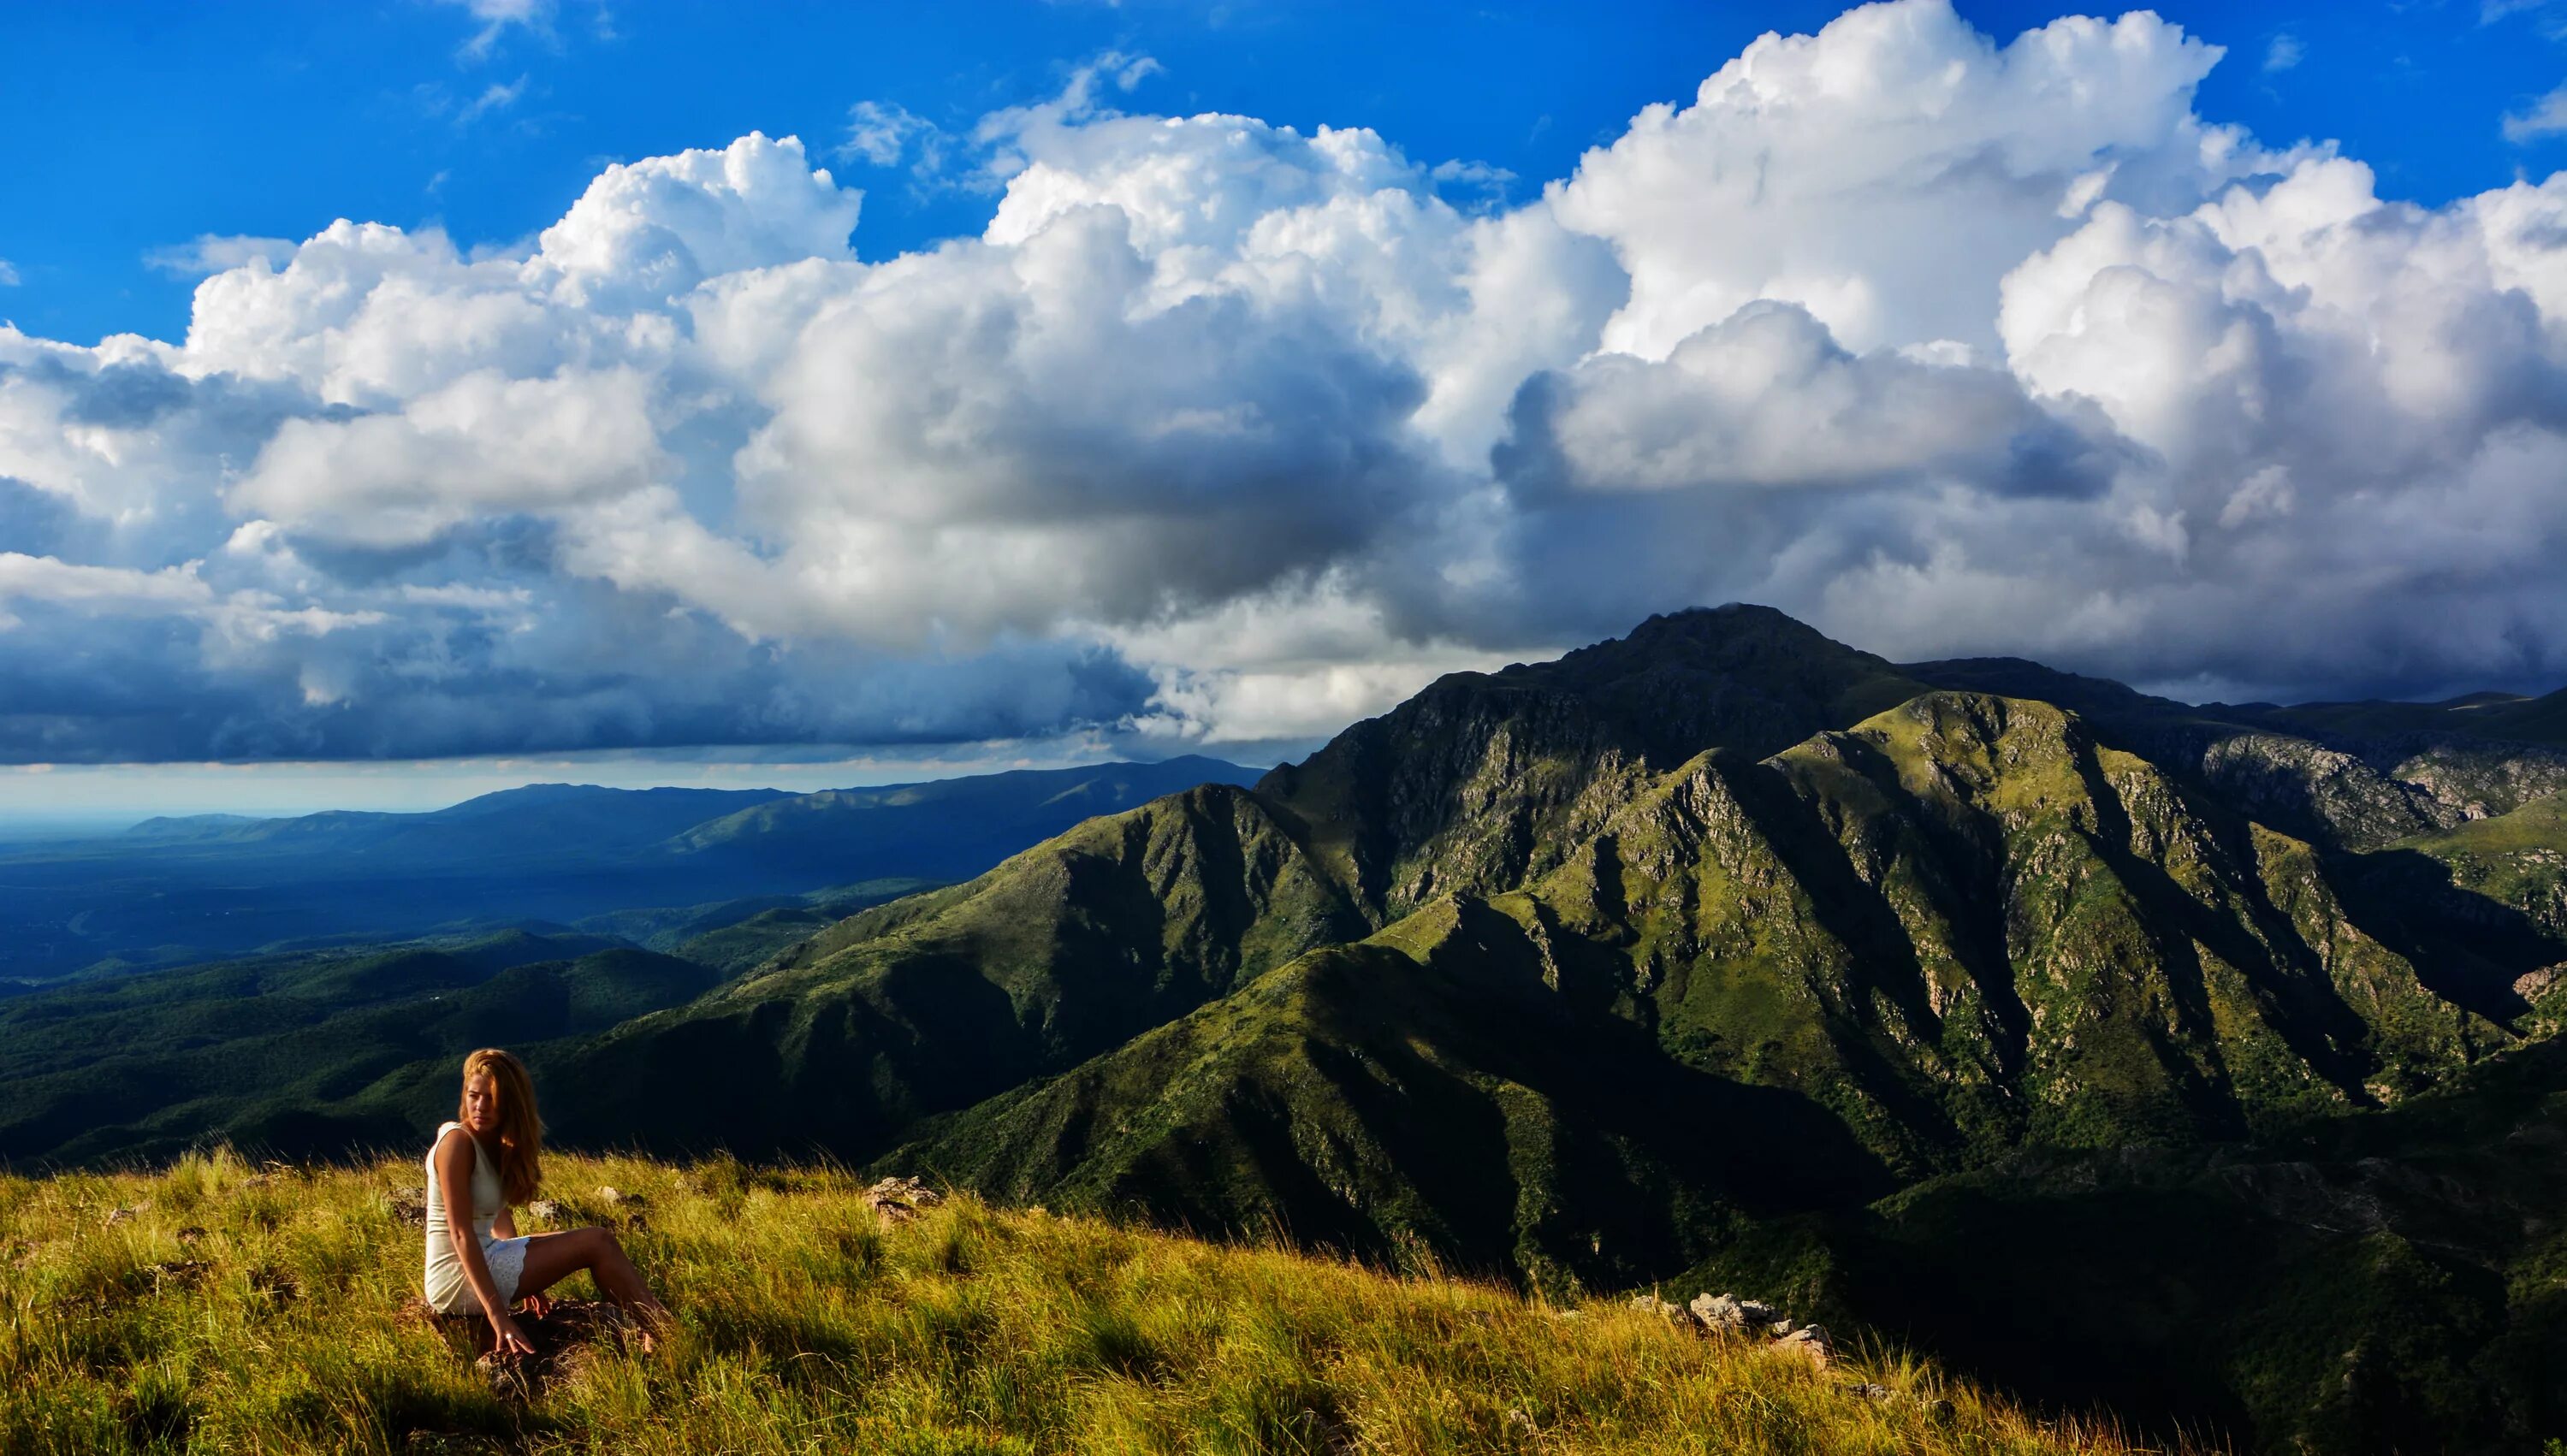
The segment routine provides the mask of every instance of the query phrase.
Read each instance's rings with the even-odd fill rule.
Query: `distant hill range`
[[[633,950],[563,949],[583,986],[631,973],[652,1007],[626,1019],[530,1018],[524,1034],[557,1136],[574,1143],[832,1158],[949,1178],[998,1198],[1298,1238],[1392,1259],[1425,1248],[1453,1266],[1551,1289],[1732,1290],[1897,1333],[2044,1399],[2109,1400],[2139,1420],[2208,1422],[2271,1451],[2526,1450],[2567,1427],[2567,767],[2555,698],[2407,705],[2191,707],[2013,659],[1892,665],[1762,607],[1674,613],[1555,662],[1449,677],[1251,786],[1217,776],[1086,819],[957,884],[871,903],[770,908],[728,933],[633,923],[621,938],[705,971],[701,988]],[[79,1125],[78,1099],[108,1096],[116,1011],[54,992],[0,1004],[0,1066],[43,1049],[50,1123],[0,1116],[0,1157],[101,1156],[248,1126],[307,1145],[433,1126],[460,1046],[403,1026],[405,1065],[375,1060],[246,1115],[236,1087],[189,1115],[129,1095],[124,1133]],[[641,861],[830,840],[832,805],[770,799],[669,834]]]
[[[636,907],[690,907],[753,896],[786,896],[885,879],[931,884],[976,876],[1014,851],[1083,820],[1206,781],[1250,782],[1253,772],[1209,757],[1187,756],[1163,761],[1007,772],[902,785],[814,793],[540,784],[489,794],[428,814],[334,811],[273,820],[216,815],[150,819],[120,836],[0,849],[0,980],[29,984],[85,971],[113,972],[264,950],[521,924],[549,930]]]

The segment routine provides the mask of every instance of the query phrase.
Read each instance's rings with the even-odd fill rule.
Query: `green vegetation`
[[[1391,1260],[1422,1248],[1460,1268],[1519,1277],[1558,1297],[1629,1287],[1699,1256],[1756,1214],[1858,1202],[1889,1187],[1877,1164],[1825,1110],[1796,1095],[1699,1074],[1655,1054],[1644,1032],[1624,1021],[1575,1016],[1550,991],[1512,923],[1478,905],[1446,915],[1439,944],[1418,961],[1393,943],[1409,922],[1364,945],[1318,951],[1061,1077],[979,1105],[887,1161],[886,1168],[946,1175],[999,1197],[1119,1213],[1135,1209],[1164,1224],[1236,1234],[1283,1228],[1299,1240]]]
[[[844,898],[833,889],[900,879],[910,886],[966,879],[1080,821],[1206,781],[1243,782],[1253,775],[1233,765],[1191,755],[1159,762],[1016,771],[878,788],[793,795],[774,790],[621,789],[562,784],[524,785],[428,813],[327,812],[273,820],[220,815],[149,821],[123,835],[43,843],[0,843],[0,994],[71,978],[345,945],[517,928],[549,932],[575,925],[666,951],[659,937],[684,921],[726,914],[724,902],[755,902],[759,911]]]
[[[318,953],[120,978],[0,1002],[0,1062],[11,1071],[0,1109],[0,1158],[25,1163],[172,1154],[218,1136],[278,1153],[329,1152],[374,1141],[405,1142],[423,1135],[454,1100],[454,1067],[471,1047],[595,1034],[652,1010],[689,1002],[720,980],[719,973],[696,963],[580,938],[513,933],[439,949]]]
[[[748,971],[831,926],[880,904],[938,887],[932,882],[913,879],[887,879],[787,896],[758,897],[687,907],[618,912],[581,921],[578,930],[612,937],[712,968],[726,978]]]
[[[1564,1309],[1420,1268],[1402,1277],[1271,1248],[1227,1247],[958,1198],[905,1225],[880,1220],[844,1173],[549,1158],[550,1187],[581,1218],[581,1190],[608,1182],[647,1201],[607,1217],[678,1313],[676,1333],[647,1355],[612,1337],[559,1358],[537,1390],[489,1380],[436,1325],[407,1310],[418,1290],[421,1232],[396,1220],[387,1195],[419,1177],[415,1162],[259,1171],[220,1151],[157,1172],[0,1179],[0,1449],[27,1453],[193,1450],[1021,1453],[1719,1453],[1723,1456],[2032,1456],[2133,1450],[2096,1423],[2041,1419],[1896,1351],[1863,1351],[1824,1372],[1795,1352],[1740,1338],[1705,1338],[1615,1301]]]
[[[1981,1378],[2046,1399],[2162,1412],[2247,1434],[2262,1451],[2532,1452],[2567,1426],[2567,1389],[2555,1376],[2567,1354],[2567,1043],[2554,1037],[2490,1059],[2394,1109],[2314,1122],[2289,1135],[2245,1144],[2028,1153],[1995,1167],[1926,1181],[1860,1212],[1769,1225],[1665,1286],[1679,1299],[1696,1288],[1745,1289],[1830,1320],[1928,1338],[1938,1355]]]
[[[2567,1096],[2567,754],[2415,733],[2386,748],[2297,737],[2245,710],[2187,708],[2019,662],[1888,665],[1759,608],[1671,616],[1556,663],[1451,677],[1252,789],[1211,783],[1084,822],[970,881],[881,903],[784,897],[591,923],[657,949],[550,961],[535,948],[279,962],[0,1003],[0,1156],[102,1159],[223,1133],[306,1150],[421,1141],[450,1099],[453,1055],[486,1041],[527,1052],[557,1138],[576,1146],[830,1160],[947,1178],[1000,1201],[1463,1271],[1562,1302],[1644,1286],[1734,1288],[1929,1344],[2012,1389],[2218,1427],[2271,1451],[2532,1450],[2556,1417],[2523,1376],[2567,1352],[2557,1099]],[[900,807],[853,798],[759,803],[706,831],[702,847],[810,844],[846,815]]]
[[[2567,940],[2567,793],[2529,802],[2506,813],[2471,821],[2446,832],[2408,840],[2398,847],[2424,854],[2444,868],[2453,885],[2483,900],[2519,911],[2538,932],[2556,940]]]
[[[547,1112],[564,1136],[604,1144],[646,1139],[655,1149],[762,1153],[820,1150],[855,1161],[886,1152],[919,1117],[966,1107],[1037,1076],[1060,1072],[1217,998],[1295,953],[1362,934],[1367,927],[1268,805],[1246,789],[1211,783],[1081,827],[1013,858],[972,884],[912,898],[855,916],[689,1006],[647,1017],[535,1062],[548,1090]]]
[[[2433,705],[2379,702],[2312,704],[2263,711],[2261,717],[2276,725],[2305,732],[2372,737],[2436,732],[2567,748],[2567,689],[2536,698],[2491,693],[2475,694]]]
[[[1499,893],[1557,865],[1658,775],[1715,746],[1760,758],[1827,728],[1847,727],[1916,695],[1922,684],[1878,657],[1847,648],[1771,608],[1734,605],[1650,618],[1627,637],[1580,649],[1555,662],[1444,677],[1384,717],[1356,724],[1302,763],[1278,769],[1258,783],[1260,793],[1304,827],[1312,854],[1378,924],[1442,896]]]

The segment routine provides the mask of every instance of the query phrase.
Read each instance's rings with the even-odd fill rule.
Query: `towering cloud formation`
[[[2063,20],[1999,46],[1932,0],[1857,9],[1812,37],[1767,37],[1516,210],[1474,214],[1440,200],[1429,173],[1372,132],[1116,114],[1100,99],[1147,73],[1123,57],[1052,102],[988,118],[976,141],[1005,184],[984,235],[868,265],[849,248],[859,201],[786,138],[611,167],[522,254],[464,254],[439,234],[341,221],[290,250],[238,249],[199,288],[183,345],[121,337],[85,349],[0,331],[0,757],[27,758],[401,754],[666,743],[972,738],[1089,727],[1219,742],[1327,731],[1447,667],[1576,642],[1693,601],[1765,600],[1893,655],[2010,651],[2228,695],[2403,691],[2567,678],[2567,177],[2428,209],[2379,199],[2367,168],[2322,146],[2276,151],[2193,114],[2193,90],[2221,53],[2150,15]]]

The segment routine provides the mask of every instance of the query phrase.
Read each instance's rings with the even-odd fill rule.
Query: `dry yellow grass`
[[[400,1312],[419,1291],[422,1234],[395,1218],[389,1194],[419,1182],[418,1163],[260,1171],[222,1152],[153,1172],[0,1179],[0,1451],[158,1451],[1063,1452],[1666,1453],[2117,1453],[2134,1449],[2106,1431],[2040,1421],[1910,1358],[1856,1356],[1824,1373],[1788,1351],[1689,1333],[1613,1300],[1566,1311],[1478,1282],[1384,1273],[1273,1248],[1243,1248],[953,1199],[912,1224],[884,1225],[846,1173],[552,1156],[548,1188],[570,1217],[628,1225],[625,1243],[679,1313],[680,1327],[656,1354],[605,1344],[566,1366],[531,1400],[505,1398],[434,1329]],[[638,1213],[605,1210],[589,1191],[605,1183],[645,1195]],[[1860,1380],[1889,1387],[1885,1400],[1852,1392]]]

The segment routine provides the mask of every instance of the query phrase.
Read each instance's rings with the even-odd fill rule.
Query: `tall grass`
[[[468,1451],[1021,1453],[1645,1452],[1660,1453],[2114,1453],[2133,1449],[2105,1429],[2041,1421],[1910,1358],[1888,1354],[1822,1371],[1791,1352],[1693,1335],[1615,1302],[1554,1310],[1495,1287],[1433,1276],[1403,1278],[1277,1248],[1225,1247],[1088,1220],[996,1210],[963,1196],[897,1227],[871,1213],[850,1174],[552,1155],[546,1169],[567,1222],[608,1222],[679,1314],[675,1332],[650,1354],[610,1339],[567,1358],[534,1396],[497,1388],[432,1324],[402,1312],[419,1292],[422,1233],[396,1219],[388,1194],[418,1181],[416,1163],[262,1171],[222,1151],[154,1172],[0,1178],[0,1451]],[[594,1197],[602,1183],[645,1195],[637,1213]],[[1887,1386],[1887,1399],[1853,1392],[1859,1380]],[[584,1277],[558,1293],[593,1298]]]

